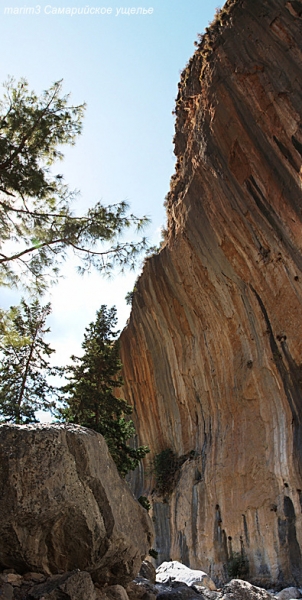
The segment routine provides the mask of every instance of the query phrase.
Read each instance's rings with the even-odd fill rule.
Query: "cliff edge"
[[[153,515],[161,561],[172,558],[208,572],[217,581],[225,581],[232,557],[244,557],[249,580],[264,585],[302,584],[302,310],[302,272],[301,237],[302,189],[302,2],[297,0],[228,0],[202,39],[181,77],[176,105],[175,153],[178,161],[167,200],[168,234],[165,247],[147,262],[135,293],[130,321],[120,340],[125,381],[125,397],[132,403],[140,442],[151,445],[153,456],[168,448],[184,458],[173,493],[167,498],[153,496]],[[141,477],[137,483],[142,493],[150,494],[154,481]]]

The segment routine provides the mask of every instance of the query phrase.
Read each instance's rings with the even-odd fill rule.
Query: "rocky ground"
[[[48,577],[41,573],[29,572],[21,575],[12,569],[6,569],[0,575],[0,600],[7,600],[275,600],[290,600],[302,597],[301,590],[295,587],[286,588],[277,593],[273,590],[266,590],[239,579],[234,579],[218,590],[213,581],[203,571],[194,571],[175,561],[161,565],[156,571],[150,562],[144,560],[139,574],[133,581],[123,586],[119,584],[102,586],[93,582],[89,572],[77,570]]]
[[[0,425],[0,600],[240,600],[289,600],[302,597],[299,589],[295,588],[279,591],[268,591],[236,578],[219,589],[206,572],[191,569],[176,561],[163,562],[156,570],[150,561],[143,560],[151,549],[154,538],[152,522],[147,512],[135,499],[125,481],[120,478],[102,436],[90,430],[75,425]]]

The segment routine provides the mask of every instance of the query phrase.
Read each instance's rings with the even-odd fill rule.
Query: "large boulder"
[[[142,561],[152,546],[153,531],[151,521],[145,509],[135,500],[126,483],[119,475],[102,436],[91,430],[74,425],[42,424],[38,425],[0,425],[0,569],[13,568],[20,573],[35,571],[51,574],[78,569],[89,572],[95,582],[112,584],[131,581],[137,574]]]
[[[188,586],[192,586],[195,584],[199,584],[206,587],[211,590],[216,590],[215,584],[209,576],[204,571],[191,569],[178,561],[165,561],[156,570],[156,582],[161,583],[181,582],[186,584]]]

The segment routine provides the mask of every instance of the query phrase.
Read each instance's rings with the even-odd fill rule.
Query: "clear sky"
[[[194,41],[212,19],[219,0],[154,0],[139,2],[121,3],[93,0],[87,5],[81,0],[52,0],[46,1],[0,0],[0,35],[2,50],[0,81],[5,81],[8,75],[27,79],[31,88],[40,93],[55,81],[64,79],[64,92],[71,92],[71,102],[78,104],[85,101],[87,105],[83,131],[74,148],[66,148],[64,162],[58,165],[57,171],[63,174],[69,186],[80,190],[79,208],[85,209],[101,199],[107,205],[127,199],[134,214],[151,216],[152,223],[145,232],[152,244],[159,244],[160,231],[166,220],[163,204],[175,163],[173,151],[174,119],[172,115],[180,73],[194,51]],[[124,326],[130,310],[124,300],[126,293],[132,289],[138,273],[121,276],[117,275],[109,282],[97,274],[83,277],[76,275],[73,262],[69,260],[62,271],[65,277],[44,299],[52,302],[53,312],[48,322],[52,332],[48,339],[56,350],[56,364],[65,364],[70,354],[79,354],[84,329],[94,318],[96,310],[103,304],[117,305],[120,329]],[[5,308],[19,302],[22,292],[10,292],[1,288],[0,306]],[[151,9],[148,14],[123,14],[133,7]],[[67,14],[67,7],[87,10],[93,14]],[[95,14],[94,8],[112,8],[111,14]],[[15,14],[8,14],[10,6]]]

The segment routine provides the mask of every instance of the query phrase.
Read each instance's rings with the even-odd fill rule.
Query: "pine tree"
[[[47,382],[47,376],[56,374],[56,369],[50,367],[49,358],[54,351],[43,339],[45,334],[49,332],[49,328],[45,328],[46,319],[51,311],[50,303],[42,307],[37,299],[29,305],[23,298],[20,307],[11,307],[10,316],[11,320],[9,336],[5,330],[0,337],[0,353],[1,357],[0,376],[0,417],[4,422],[23,423],[37,422],[35,415],[36,410],[48,410],[55,407],[55,403],[51,396],[55,388]]]
[[[137,242],[121,241],[121,236],[127,228],[134,226],[140,230],[148,221],[147,217],[140,218],[128,213],[128,205],[124,202],[107,207],[98,202],[82,216],[76,216],[72,210],[72,204],[78,193],[70,190],[64,182],[61,174],[54,175],[54,162],[64,157],[61,150],[64,144],[73,145],[81,131],[85,104],[74,106],[69,104],[69,95],[62,96],[62,81],[56,82],[39,97],[29,89],[25,78],[16,83],[11,78],[4,86],[6,91],[0,105],[0,284],[17,285],[22,282],[25,288],[35,286],[38,291],[43,291],[50,281],[57,279],[59,266],[69,249],[80,259],[79,272],[88,271],[93,267],[108,274],[116,264],[122,269],[126,266],[133,267],[140,252],[146,248],[145,237]]]
[[[105,438],[110,452],[120,472],[123,476],[130,470],[134,469],[149,450],[146,446],[131,448],[127,443],[135,434],[135,429],[132,421],[128,418],[132,411],[132,407],[123,399],[116,397],[115,390],[123,385],[123,381],[119,373],[122,365],[119,358],[118,331],[113,331],[117,321],[115,307],[108,309],[104,304],[97,313],[96,320],[87,327],[82,346],[84,353],[82,357],[71,356],[74,364],[66,368],[66,375],[69,380],[68,384],[61,389],[67,394],[64,407],[58,411],[61,419],[80,424],[101,433]]]

